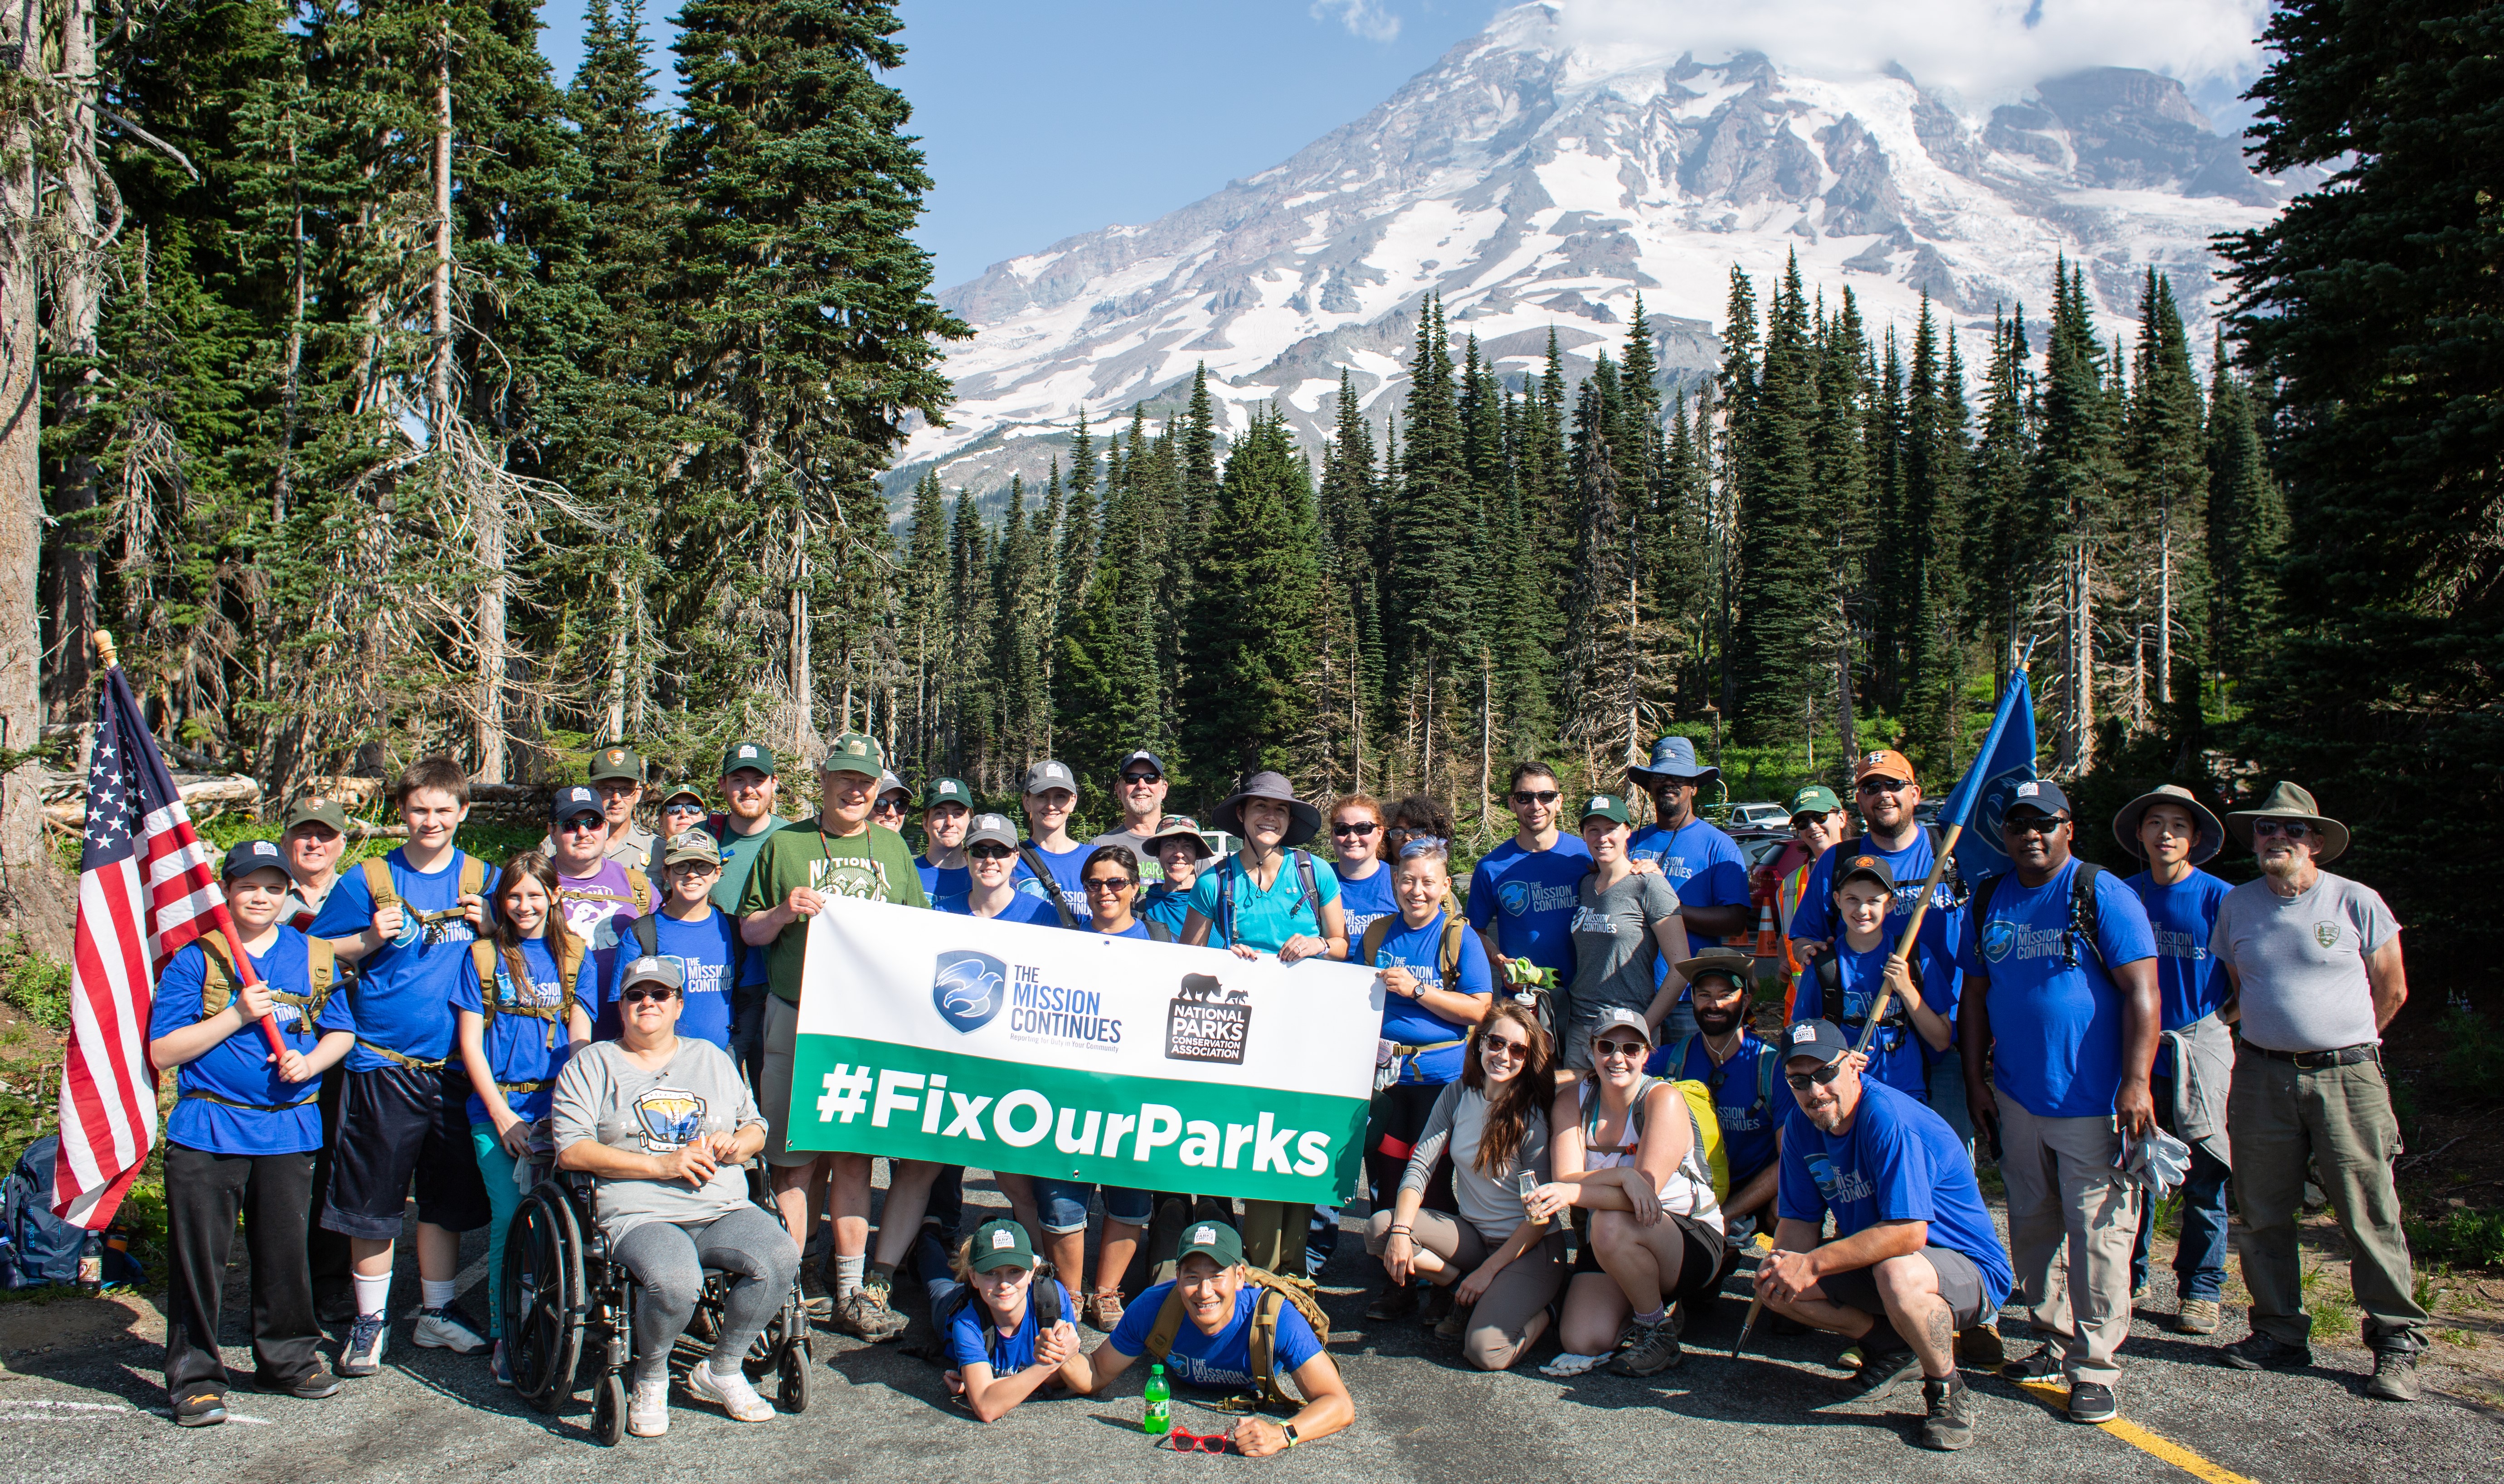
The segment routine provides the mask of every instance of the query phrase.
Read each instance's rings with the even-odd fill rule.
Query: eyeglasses
[[[2030,834],[2047,836],[2057,832],[2060,827],[2070,822],[2067,816],[2053,816],[2030,815],[2023,818],[2010,817],[2002,819],[2003,834],[2018,836]]]
[[[1516,790],[1512,793],[1512,801],[1517,805],[1527,805],[1531,804],[1548,805],[1555,803],[1562,795],[1559,790]]]
[[[1593,1043],[1595,1057],[1605,1058],[1615,1055],[1621,1055],[1630,1059],[1639,1059],[1647,1055],[1652,1049],[1649,1044],[1631,1041],[1619,1042],[1609,1040],[1600,1040]]]
[[[1135,883],[1125,878],[1106,878],[1104,879],[1090,879],[1084,881],[1085,888],[1091,892],[1117,892],[1135,888]]]
[[[1010,858],[1015,852],[1008,847],[992,844],[987,843],[968,847],[966,852],[970,858],[981,860],[1004,860]]]
[[[1795,1091],[1804,1091],[1816,1087],[1830,1085],[1840,1074],[1843,1068],[1843,1063],[1839,1058],[1811,1074],[1786,1074],[1785,1081]]]
[[[1331,833],[1336,838],[1354,838],[1361,839],[1372,836],[1378,827],[1372,821],[1344,822],[1335,822],[1331,825]]]
[[[1168,1434],[1173,1452],[1193,1452],[1221,1455],[1227,1452],[1230,1438],[1224,1433],[1201,1435],[1195,1435],[1178,1426],[1170,1426]]]
[[[1857,791],[1863,794],[1882,793],[1898,793],[1910,785],[1904,780],[1882,777],[1873,777],[1858,781]]]
[[[1139,772],[1137,773],[1125,773],[1122,777],[1122,782],[1126,785],[1154,784],[1162,780],[1162,774],[1154,772]]]
[[[705,807],[701,802],[694,801],[671,802],[664,807],[663,812],[673,814],[701,814],[706,811]]]
[[[631,1006],[648,1002],[661,1003],[675,998],[680,993],[678,989],[665,986],[639,986],[625,989],[619,996],[621,1004]]]
[[[1529,1043],[1496,1036],[1486,1036],[1481,1038],[1482,1053],[1516,1058],[1525,1058],[1530,1049]]]
[[[2291,841],[2298,841],[2316,836],[2321,832],[2307,822],[2257,819],[2252,822],[2251,832],[2255,838],[2268,838],[2281,836]]]

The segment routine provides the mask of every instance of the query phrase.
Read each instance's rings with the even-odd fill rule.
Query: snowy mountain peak
[[[2047,79],[2017,100],[1977,115],[1903,71],[1810,78],[1754,52],[1710,61],[1649,45],[1576,43],[1561,0],[1510,9],[1368,114],[1275,165],[1146,224],[1106,227],[1000,263],[940,297],[979,331],[949,358],[959,397],[948,428],[921,430],[889,482],[899,492],[934,465],[949,487],[990,493],[1016,471],[1037,479],[1082,408],[1098,425],[1167,401],[1203,362],[1236,430],[1269,400],[1317,442],[1343,368],[1376,413],[1398,402],[1418,303],[1440,292],[1456,336],[1470,333],[1507,375],[1535,371],[1552,328],[1578,374],[1618,341],[1641,293],[1665,378],[1689,382],[1719,356],[1714,334],[1733,263],[1763,282],[1795,251],[1811,285],[1855,292],[1873,329],[1910,323],[1925,293],[1964,330],[1987,327],[1994,310],[2048,301],[2056,258],[2080,261],[2104,325],[2127,324],[2147,266],[2170,273],[2197,339],[2214,292],[2210,235],[2266,222],[2291,184],[2258,180],[2171,78],[2106,67]]]

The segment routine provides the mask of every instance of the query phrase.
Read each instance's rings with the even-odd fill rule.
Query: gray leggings
[[[785,1301],[798,1268],[799,1255],[780,1219],[753,1205],[745,1205],[711,1222],[677,1224],[653,1220],[634,1227],[613,1243],[612,1252],[643,1288],[634,1317],[635,1359],[628,1377],[636,1382],[666,1374],[667,1360],[690,1321],[703,1291],[706,1266],[736,1275],[724,1302],[719,1333],[711,1358],[714,1370],[725,1371],[742,1357]]]

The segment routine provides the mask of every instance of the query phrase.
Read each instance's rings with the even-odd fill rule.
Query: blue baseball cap
[[[552,824],[562,824],[584,813],[605,816],[605,808],[600,795],[592,787],[576,784],[558,789],[552,798],[549,815]]]
[[[221,870],[221,880],[231,880],[260,870],[274,869],[286,875],[287,867],[283,853],[275,843],[265,840],[249,840],[232,846],[225,855]]]
[[[2070,805],[2058,784],[2046,777],[2019,781],[2014,787],[2002,811],[2002,820],[2022,810],[2036,811],[2047,816],[2072,814]]]

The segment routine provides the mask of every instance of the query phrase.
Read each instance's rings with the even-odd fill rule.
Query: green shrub
[[[2452,1210],[2441,1222],[2408,1222],[2407,1230],[2413,1257],[2420,1262],[2446,1262],[2460,1265],[2504,1266],[2504,1211]]]
[[[2457,1008],[2446,1012],[2439,1033],[2447,1048],[2437,1077],[2439,1087],[2454,1102],[2470,1104],[2504,1103],[2504,1032],[2490,1017]]]
[[[6,1000],[36,1023],[53,1031],[66,1031],[70,1024],[71,967],[32,949],[21,934],[12,934],[6,946],[0,946],[0,999]]]

